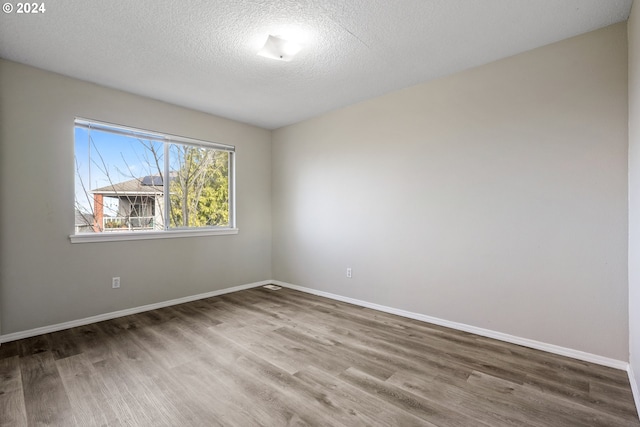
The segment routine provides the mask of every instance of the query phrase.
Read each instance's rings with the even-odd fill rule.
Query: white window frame
[[[222,150],[229,153],[229,227],[223,227],[212,226],[208,227],[169,228],[169,220],[165,225],[165,229],[161,231],[109,232],[83,233],[73,234],[69,236],[71,243],[86,243],[124,241],[158,239],[237,234],[239,230],[236,225],[236,199],[235,176],[235,146],[217,143],[180,136],[145,130],[94,120],[76,117],[74,121],[74,128],[79,127],[108,132],[125,136],[140,138],[163,143],[165,154],[164,174],[168,177],[169,161],[168,151],[170,144],[188,145]],[[164,189],[164,194],[168,194],[167,180],[163,183]],[[165,199],[165,210],[169,210],[168,204]],[[75,137],[74,139],[74,156],[75,154]]]

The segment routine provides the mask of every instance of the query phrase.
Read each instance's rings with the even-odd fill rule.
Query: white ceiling
[[[44,0],[46,12],[34,15],[0,13],[0,57],[115,88],[271,129],[297,122],[340,107],[515,54],[625,20],[629,14],[633,0],[228,0]],[[256,55],[269,34],[298,39],[304,49],[290,62],[275,61]]]

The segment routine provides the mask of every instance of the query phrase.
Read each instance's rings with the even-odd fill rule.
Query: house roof
[[[155,195],[163,193],[162,178],[163,177],[156,175],[140,177],[95,189],[91,191],[92,194],[115,195]]]
[[[75,224],[78,225],[89,225],[93,224],[94,220],[94,216],[91,214],[82,212],[76,209],[75,212]]]

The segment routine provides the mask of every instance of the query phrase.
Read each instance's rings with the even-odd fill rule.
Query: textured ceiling
[[[0,57],[115,88],[271,129],[296,122],[337,108],[606,26],[628,18],[632,0],[210,0],[45,0],[46,12],[39,14],[0,13]],[[269,34],[295,39],[303,45],[302,51],[290,62],[276,61],[256,55]]]

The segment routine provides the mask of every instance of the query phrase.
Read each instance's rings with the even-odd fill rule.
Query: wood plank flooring
[[[490,426],[640,426],[627,376],[624,372],[286,289],[275,291],[257,288],[3,344],[0,348],[0,426]]]

